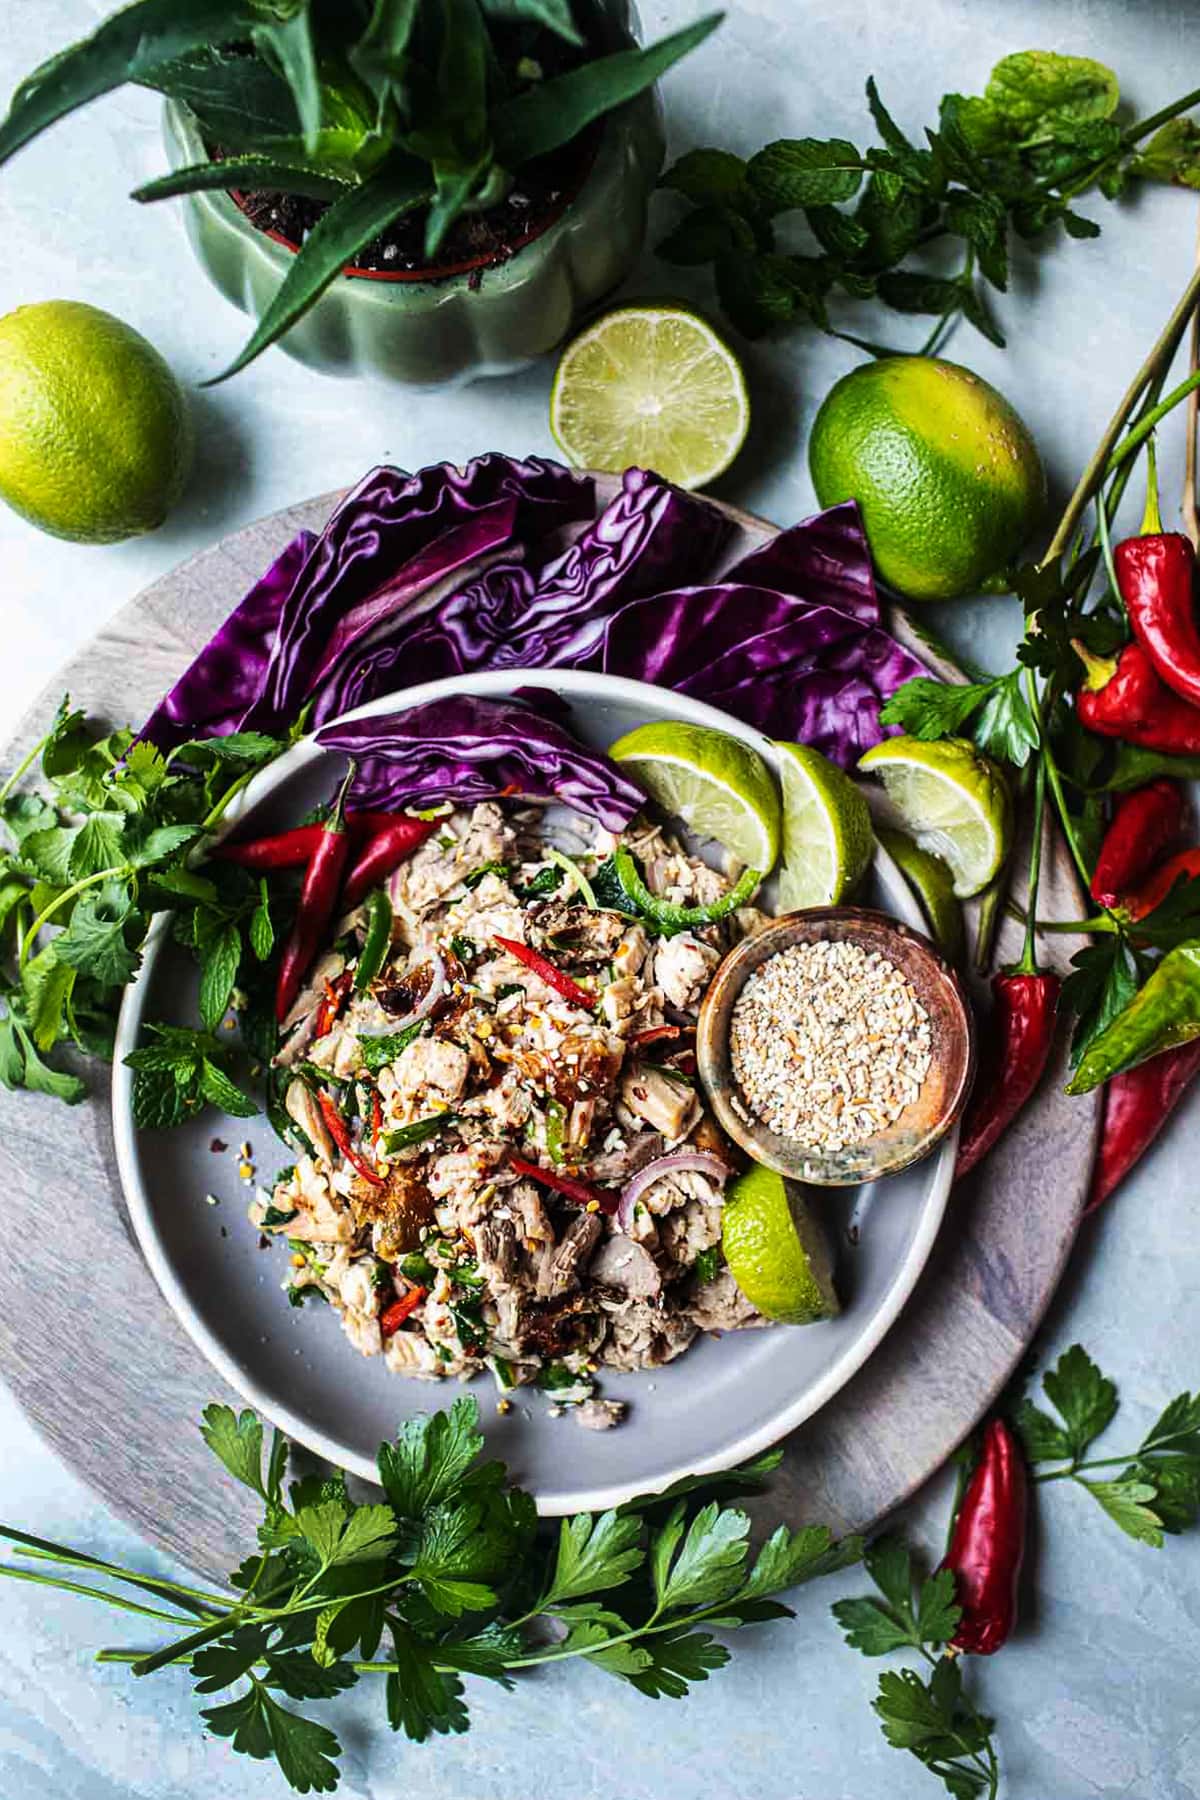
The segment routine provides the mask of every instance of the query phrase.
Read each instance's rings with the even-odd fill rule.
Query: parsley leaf
[[[1155,1547],[1163,1545],[1163,1528],[1161,1519],[1150,1507],[1156,1499],[1156,1487],[1148,1483],[1132,1479],[1115,1481],[1097,1480],[1080,1480],[1079,1485],[1086,1489],[1115,1523],[1130,1537]]]
[[[475,1400],[463,1395],[447,1411],[405,1421],[393,1443],[381,1445],[378,1459],[381,1484],[397,1516],[402,1519],[417,1517],[447,1497],[462,1481],[483,1450],[484,1440],[478,1428],[478,1412]]]
[[[1082,1457],[1091,1443],[1111,1422],[1117,1408],[1117,1391],[1114,1383],[1103,1375],[1081,1346],[1077,1344],[1070,1347],[1060,1358],[1056,1366],[1043,1376],[1043,1390],[1063,1419],[1072,1454],[1076,1458]]]

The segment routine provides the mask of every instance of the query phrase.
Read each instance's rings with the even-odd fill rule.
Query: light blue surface
[[[696,1800],[714,1793],[736,1800],[921,1800],[942,1790],[911,1761],[885,1748],[867,1704],[877,1668],[841,1647],[826,1605],[856,1584],[851,1576],[800,1596],[800,1619],[742,1635],[733,1664],[685,1704],[650,1702],[587,1670],[530,1679],[511,1697],[476,1683],[471,1736],[413,1750],[385,1731],[380,1693],[331,1709],[344,1741],[347,1796],[439,1800]],[[381,458],[410,466],[487,449],[551,451],[545,418],[550,369],[440,398],[327,380],[272,354],[229,386],[197,398],[200,463],[187,500],[166,528],[145,542],[95,552],[54,543],[0,511],[0,581],[6,629],[1,726],[6,729],[68,653],[145,582],[221,534],[294,498],[350,482]],[[971,1673],[999,1721],[1009,1800],[1195,1800],[1200,1794],[1200,1566],[1194,1541],[1172,1541],[1161,1554],[1132,1545],[1096,1515],[1085,1495],[1062,1486],[1045,1491],[1033,1553],[1037,1601],[1007,1652]],[[1187,0],[921,0],[732,0],[728,24],[668,85],[672,141],[750,148],[781,133],[861,136],[863,78],[873,69],[897,118],[914,129],[931,119],[943,89],[978,90],[998,55],[1034,44],[1099,55],[1116,67],[1133,104],[1148,112],[1195,78]],[[155,102],[131,91],[82,113],[0,173],[0,306],[68,296],[111,308],[147,332],[188,381],[214,373],[240,343],[245,321],[206,289],[170,210],[138,210],[121,196],[160,165]],[[198,1734],[185,1680],[169,1672],[142,1683],[88,1660],[103,1643],[139,1641],[86,1602],[7,1583],[0,1649],[0,1796],[8,1800],[253,1800],[285,1791],[276,1776]],[[997,306],[1012,347],[1001,353],[963,332],[951,351],[1006,388],[1044,445],[1056,490],[1069,484],[1191,269],[1197,201],[1163,191],[1118,208],[1087,202],[1105,235],[1018,266],[1013,293]],[[1134,1438],[1170,1392],[1200,1383],[1194,1292],[1200,1276],[1193,1166],[1200,1116],[1194,1103],[1111,1210],[1085,1232],[1046,1334],[1055,1350],[1078,1338],[1121,1380],[1127,1418],[1115,1450]],[[757,414],[751,449],[722,494],[785,522],[813,504],[801,451],[813,408],[852,353],[803,334],[749,358]],[[119,1560],[152,1566],[154,1557],[59,1464],[0,1392],[0,1516]],[[106,8],[79,0],[4,0],[0,38],[0,92]],[[937,621],[959,644],[999,663],[1015,629],[1010,608],[993,602]],[[909,1512],[908,1528],[935,1545],[948,1499],[941,1481]],[[696,13],[692,0],[656,0],[641,10],[655,32]],[[678,276],[648,257],[634,294],[680,292]],[[1178,429],[1166,460],[1164,494],[1179,493]],[[70,1295],[48,1296],[69,1331]],[[104,1304],[101,1270],[89,1304]]]

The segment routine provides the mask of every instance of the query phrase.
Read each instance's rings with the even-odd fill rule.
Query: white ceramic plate
[[[113,1078],[113,1113],[118,1165],[135,1232],[160,1289],[200,1351],[249,1404],[299,1442],[336,1465],[371,1479],[376,1448],[404,1418],[451,1402],[459,1387],[393,1376],[380,1358],[365,1359],[351,1346],[329,1308],[292,1309],[281,1289],[283,1245],[262,1251],[244,1212],[251,1193],[236,1178],[234,1153],[212,1154],[214,1135],[232,1146],[248,1139],[263,1182],[291,1157],[264,1121],[224,1120],[212,1113],[169,1132],[139,1131],[131,1120],[132,1077],[122,1058],[137,1045],[143,1018],[195,1022],[196,980],[191,963],[170,943],[169,920],[161,919],[150,934],[141,975],[126,995],[119,1019]],[[603,1374],[602,1394],[631,1402],[627,1422],[612,1432],[591,1433],[549,1413],[546,1395],[521,1389],[508,1416],[498,1416],[491,1376],[475,1381],[489,1453],[501,1456],[546,1516],[611,1507],[689,1474],[726,1469],[771,1445],[826,1403],[879,1346],[902,1309],[932,1248],[950,1192],[958,1132],[953,1131],[930,1159],[868,1189],[827,1191],[817,1199],[837,1248],[841,1317],[812,1327],[759,1330],[699,1341],[673,1365],[641,1374]],[[763,736],[705,704],[640,682],[593,673],[520,669],[475,674],[416,686],[347,714],[350,719],[395,710],[459,692],[505,697],[524,685],[554,690],[570,705],[575,735],[601,750],[646,720],[667,718],[720,728],[743,739],[773,760]],[[264,830],[283,828],[328,793],[330,755],[308,739],[262,773],[248,788],[230,819],[259,815]],[[893,862],[879,850],[865,900],[922,929],[920,913]]]

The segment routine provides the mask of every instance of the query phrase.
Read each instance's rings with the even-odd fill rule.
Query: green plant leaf
[[[265,877],[261,877],[259,886],[260,894],[259,900],[251,917],[249,927],[249,937],[253,954],[259,962],[265,962],[274,948],[275,934],[271,913],[269,889]]]
[[[199,1087],[204,1100],[232,1117],[247,1118],[256,1116],[259,1110],[255,1101],[245,1094],[217,1064],[210,1059],[206,1058],[201,1061],[199,1072]]]
[[[202,965],[199,995],[199,1010],[202,1021],[207,1031],[216,1031],[229,1007],[242,954],[242,936],[238,925],[231,922],[223,926],[206,947]]]
[[[747,194],[747,165],[744,159],[722,149],[707,147],[688,151],[660,178],[659,186],[677,192],[698,205],[737,205]]]
[[[544,155],[576,136],[588,123],[638,95],[660,78],[674,63],[702,43],[720,23],[723,15],[716,12],[646,48],[631,48],[597,58],[502,103],[491,116],[496,158],[511,170],[537,156]]]
[[[316,154],[323,121],[323,97],[310,11],[310,0],[295,0],[287,17],[267,18],[253,28],[251,40],[255,47],[276,62],[293,95],[306,149],[310,155]]]
[[[747,168],[748,181],[760,199],[775,212],[839,203],[854,197],[861,184],[866,164],[859,151],[847,139],[778,139],[751,158]]]
[[[1143,178],[1158,182],[1171,183],[1194,189],[1200,188],[1200,125],[1190,116],[1181,116],[1167,122],[1145,143],[1131,164],[1131,172]]]
[[[903,268],[882,273],[878,280],[878,292],[887,305],[900,312],[922,314],[945,314],[957,309],[962,301],[963,289],[957,279],[949,279]]]
[[[489,17],[505,22],[525,22],[546,27],[571,44],[581,46],[584,41],[575,24],[570,0],[480,0],[482,11]]]
[[[1134,1539],[1154,1547],[1161,1547],[1163,1543],[1163,1523],[1151,1507],[1156,1498],[1156,1488],[1148,1483],[1136,1480],[1095,1481],[1079,1479],[1079,1485],[1086,1489],[1121,1530]]]
[[[122,866],[126,860],[126,852],[122,841],[126,823],[124,814],[111,811],[97,811],[87,817],[74,836],[67,869],[71,880],[80,880],[106,869]]]
[[[1101,1373],[1096,1365],[1078,1343],[1062,1354],[1054,1368],[1043,1375],[1043,1389],[1064,1420],[1074,1456],[1081,1457],[1096,1437],[1108,1426],[1116,1412],[1118,1401],[1116,1385]]]
[[[299,122],[292,93],[280,75],[261,58],[246,55],[243,50],[210,45],[205,49],[155,64],[138,78],[142,85],[187,104],[196,114],[206,135],[231,153],[261,150],[264,144],[299,143]]]
[[[386,1693],[388,1720],[393,1730],[402,1731],[415,1742],[424,1742],[433,1733],[460,1733],[468,1728],[468,1715],[461,1699],[462,1685],[456,1676],[443,1673],[434,1667],[434,1647],[423,1643],[400,1621],[392,1619],[389,1624],[398,1673],[388,1676]]]
[[[300,1794],[333,1792],[338,1784],[338,1770],[335,1760],[341,1750],[339,1740],[328,1728],[280,1706],[263,1690],[258,1690],[259,1701],[264,1713],[272,1750],[286,1780]]]
[[[83,894],[75,905],[67,928],[55,941],[55,950],[60,960],[106,987],[125,987],[132,978],[140,962],[140,951],[130,948],[127,939],[135,932],[141,916],[135,913],[128,891],[122,882],[113,880]]]
[[[738,1509],[723,1509],[712,1501],[696,1513],[676,1553],[672,1535],[678,1536],[674,1515],[661,1530],[660,1539],[667,1538],[668,1550],[661,1556],[657,1543],[652,1554],[652,1566],[659,1605],[664,1612],[685,1606],[708,1605],[727,1597],[740,1585],[748,1549],[749,1516]]]
[[[365,31],[348,54],[353,68],[380,98],[387,92],[391,83],[402,81],[405,73],[405,60],[414,25],[421,7],[421,0],[374,0],[371,16]]]
[[[395,217],[429,200],[431,179],[425,165],[412,158],[400,156],[358,188],[350,190],[322,215],[292,262],[283,281],[242,351],[221,374],[202,385],[209,386],[228,378],[246,366],[299,319],[361,249],[382,231]]]
[[[624,1584],[645,1558],[640,1544],[641,1520],[634,1514],[620,1514],[611,1511],[600,1515],[582,1514],[563,1519],[560,1528],[555,1567],[545,1604],[551,1604],[608,1590]]]
[[[348,190],[349,183],[324,169],[300,163],[274,159],[266,155],[254,154],[186,166],[145,183],[131,192],[131,197],[138,202],[151,202],[193,192],[242,188],[275,190],[318,200],[332,201]]]
[[[1014,1423],[1021,1437],[1025,1452],[1031,1462],[1071,1460],[1072,1454],[1071,1440],[1064,1428],[1026,1399],[1022,1399],[1014,1416]]]
[[[458,1486],[483,1449],[483,1438],[478,1428],[478,1405],[471,1396],[458,1397],[448,1411],[406,1420],[393,1443],[381,1445],[378,1458],[381,1483],[398,1518],[416,1518],[440,1502]]]
[[[213,1403],[204,1409],[200,1433],[208,1447],[235,1479],[266,1499],[262,1478],[263,1427],[257,1415],[247,1408],[237,1415],[228,1405]]]
[[[258,20],[254,7],[231,0],[135,0],[103,21],[94,33],[47,60],[18,86],[7,118],[0,125],[0,163],[64,115],[124,83],[141,81],[162,63],[214,44],[228,44],[247,37]]]
[[[43,1052],[49,1052],[64,1033],[64,1009],[77,977],[77,971],[57,957],[56,944],[52,943],[25,964],[21,972],[21,983],[25,1001],[26,1022],[38,1049]]]
[[[1088,58],[1034,50],[1012,53],[996,65],[990,74],[984,97],[989,107],[1019,133],[1023,142],[1054,135],[1059,126],[1110,118],[1119,103],[1119,86],[1114,73],[1103,64]]]
[[[848,1646],[868,1656],[885,1655],[898,1649],[916,1646],[915,1633],[888,1608],[875,1598],[865,1596],[837,1601],[831,1608],[833,1615],[843,1632]]]

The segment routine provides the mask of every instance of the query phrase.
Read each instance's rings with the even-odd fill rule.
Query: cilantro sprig
[[[62,1062],[63,1052],[110,1057],[116,1015],[124,989],[138,972],[149,923],[163,910],[176,912],[175,936],[191,950],[200,966],[199,1010],[204,1033],[163,1034],[135,1066],[141,1122],[175,1123],[209,1102],[244,1117],[254,1110],[230,1077],[229,1052],[206,1041],[226,1015],[238,988],[254,986],[254,969],[271,955],[277,937],[280,896],[240,869],[218,864],[196,867],[198,855],[233,799],[286,745],[256,731],[183,744],[167,755],[126,729],[103,732],[64,699],[48,732],[0,788],[0,823],[9,842],[0,846],[0,1082],[76,1102],[88,1091],[81,1073]],[[39,764],[44,792],[23,784]]]
[[[944,95],[936,124],[918,142],[904,132],[886,108],[872,77],[865,89],[878,142],[863,149],[843,138],[775,140],[747,160],[715,147],[691,150],[669,169],[661,182],[691,206],[657,247],[659,256],[675,265],[712,265],[719,302],[733,325],[752,338],[780,325],[801,323],[882,355],[890,349],[845,328],[844,303],[871,301],[894,315],[929,315],[934,321],[921,350],[933,353],[960,317],[997,346],[1005,343],[986,296],[1007,291],[1012,238],[1035,244],[1058,226],[1069,239],[1095,239],[1101,227],[1073,204],[1087,190],[1114,201],[1140,180],[1200,186],[1200,128],[1183,116],[1200,98],[1194,90],[1152,116],[1124,126],[1118,119],[1119,87],[1113,72],[1093,59],[1027,50],[1005,57],[992,71],[983,96]],[[922,261],[930,245],[959,244],[959,266],[949,274]],[[802,213],[809,240],[797,249],[780,241],[777,220]]]

